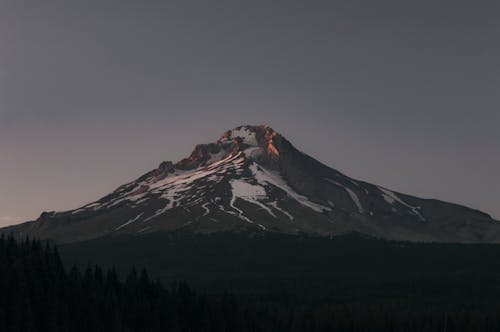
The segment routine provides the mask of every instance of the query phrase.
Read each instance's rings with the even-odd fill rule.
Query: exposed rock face
[[[487,214],[461,206],[436,200],[420,199],[348,177],[295,149],[291,143],[268,126],[242,126],[225,132],[217,142],[197,145],[189,157],[176,163],[164,162],[156,169],[121,187],[99,200],[72,211],[43,213],[38,220],[6,229],[21,235],[32,235],[63,241],[75,241],[117,234],[142,234],[151,232],[183,229],[206,233],[231,230],[235,231],[248,230],[279,232],[293,234],[304,233],[329,236],[355,231],[378,237],[404,240],[454,242],[500,242],[500,225]]]

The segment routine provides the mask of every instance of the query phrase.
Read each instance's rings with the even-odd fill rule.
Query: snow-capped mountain
[[[483,212],[432,199],[421,199],[351,178],[319,162],[298,150],[281,135],[268,126],[241,126],[226,132],[214,143],[197,145],[190,156],[176,163],[163,162],[155,169],[98,200],[75,210],[62,212],[44,212],[38,220],[22,224],[8,229],[22,235],[31,235],[63,241],[75,241],[108,235],[136,234],[183,229],[206,233],[221,231],[253,230],[299,234],[303,233],[332,236],[349,232],[358,232],[382,238],[423,241],[496,242],[500,240],[499,223]]]

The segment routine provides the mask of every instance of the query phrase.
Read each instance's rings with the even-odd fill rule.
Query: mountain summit
[[[432,199],[421,199],[351,178],[321,163],[296,149],[288,140],[268,126],[241,126],[225,132],[216,142],[197,145],[190,156],[176,163],[165,161],[159,167],[120,187],[110,194],[78,209],[64,212],[45,212],[36,220],[6,229],[21,235],[37,236],[67,242],[96,238],[103,236],[130,234],[138,235],[152,232],[181,230],[205,233],[246,230],[327,236],[356,232],[387,239],[448,242],[500,242],[500,225],[487,214],[461,206]]]

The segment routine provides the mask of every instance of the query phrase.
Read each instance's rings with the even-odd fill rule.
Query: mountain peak
[[[264,149],[262,150],[275,158],[280,158],[280,153],[278,148],[275,144],[275,141],[283,139],[283,137],[271,127],[266,125],[258,125],[254,126],[248,125],[244,125],[235,128],[224,133],[220,140],[222,142],[230,140],[235,140],[243,144],[247,147],[258,147]]]
[[[395,192],[380,186],[353,179],[321,163],[297,149],[278,132],[266,125],[242,125],[227,131],[217,140],[211,143],[197,145],[189,156],[176,163],[163,162],[157,168],[122,186],[103,198],[75,210],[44,214],[34,223],[18,227],[28,234],[68,241],[117,234],[139,234],[157,231],[187,229],[197,232],[211,232],[247,229],[295,234],[335,235],[353,231],[378,237],[402,240],[472,242],[500,241],[500,226],[486,214],[464,207],[440,201],[423,199]]]
[[[216,141],[212,143],[196,145],[193,151],[189,157],[183,159],[175,164],[175,168],[182,170],[190,170],[219,161],[229,156],[242,152],[245,158],[253,159],[254,158],[263,158],[267,157],[275,161],[279,159],[280,155],[279,147],[276,146],[276,142],[284,139],[282,136],[267,125],[242,125],[227,131]]]
[[[265,140],[274,136],[279,135],[279,133],[275,132],[272,128],[266,125],[242,125],[227,131],[223,134],[219,140],[220,142],[224,142],[230,140],[236,140],[249,146],[257,147],[258,146],[262,146]]]

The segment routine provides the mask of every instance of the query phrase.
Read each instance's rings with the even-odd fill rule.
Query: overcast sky
[[[72,209],[97,199],[154,167],[164,160],[178,160],[190,153],[195,144],[214,141],[226,130],[241,124],[268,124],[283,134],[301,150],[351,176],[406,193],[464,204],[500,217],[500,9],[498,1],[382,1],[292,1],[124,0],[46,1],[0,0],[0,226],[37,217],[43,211]]]

